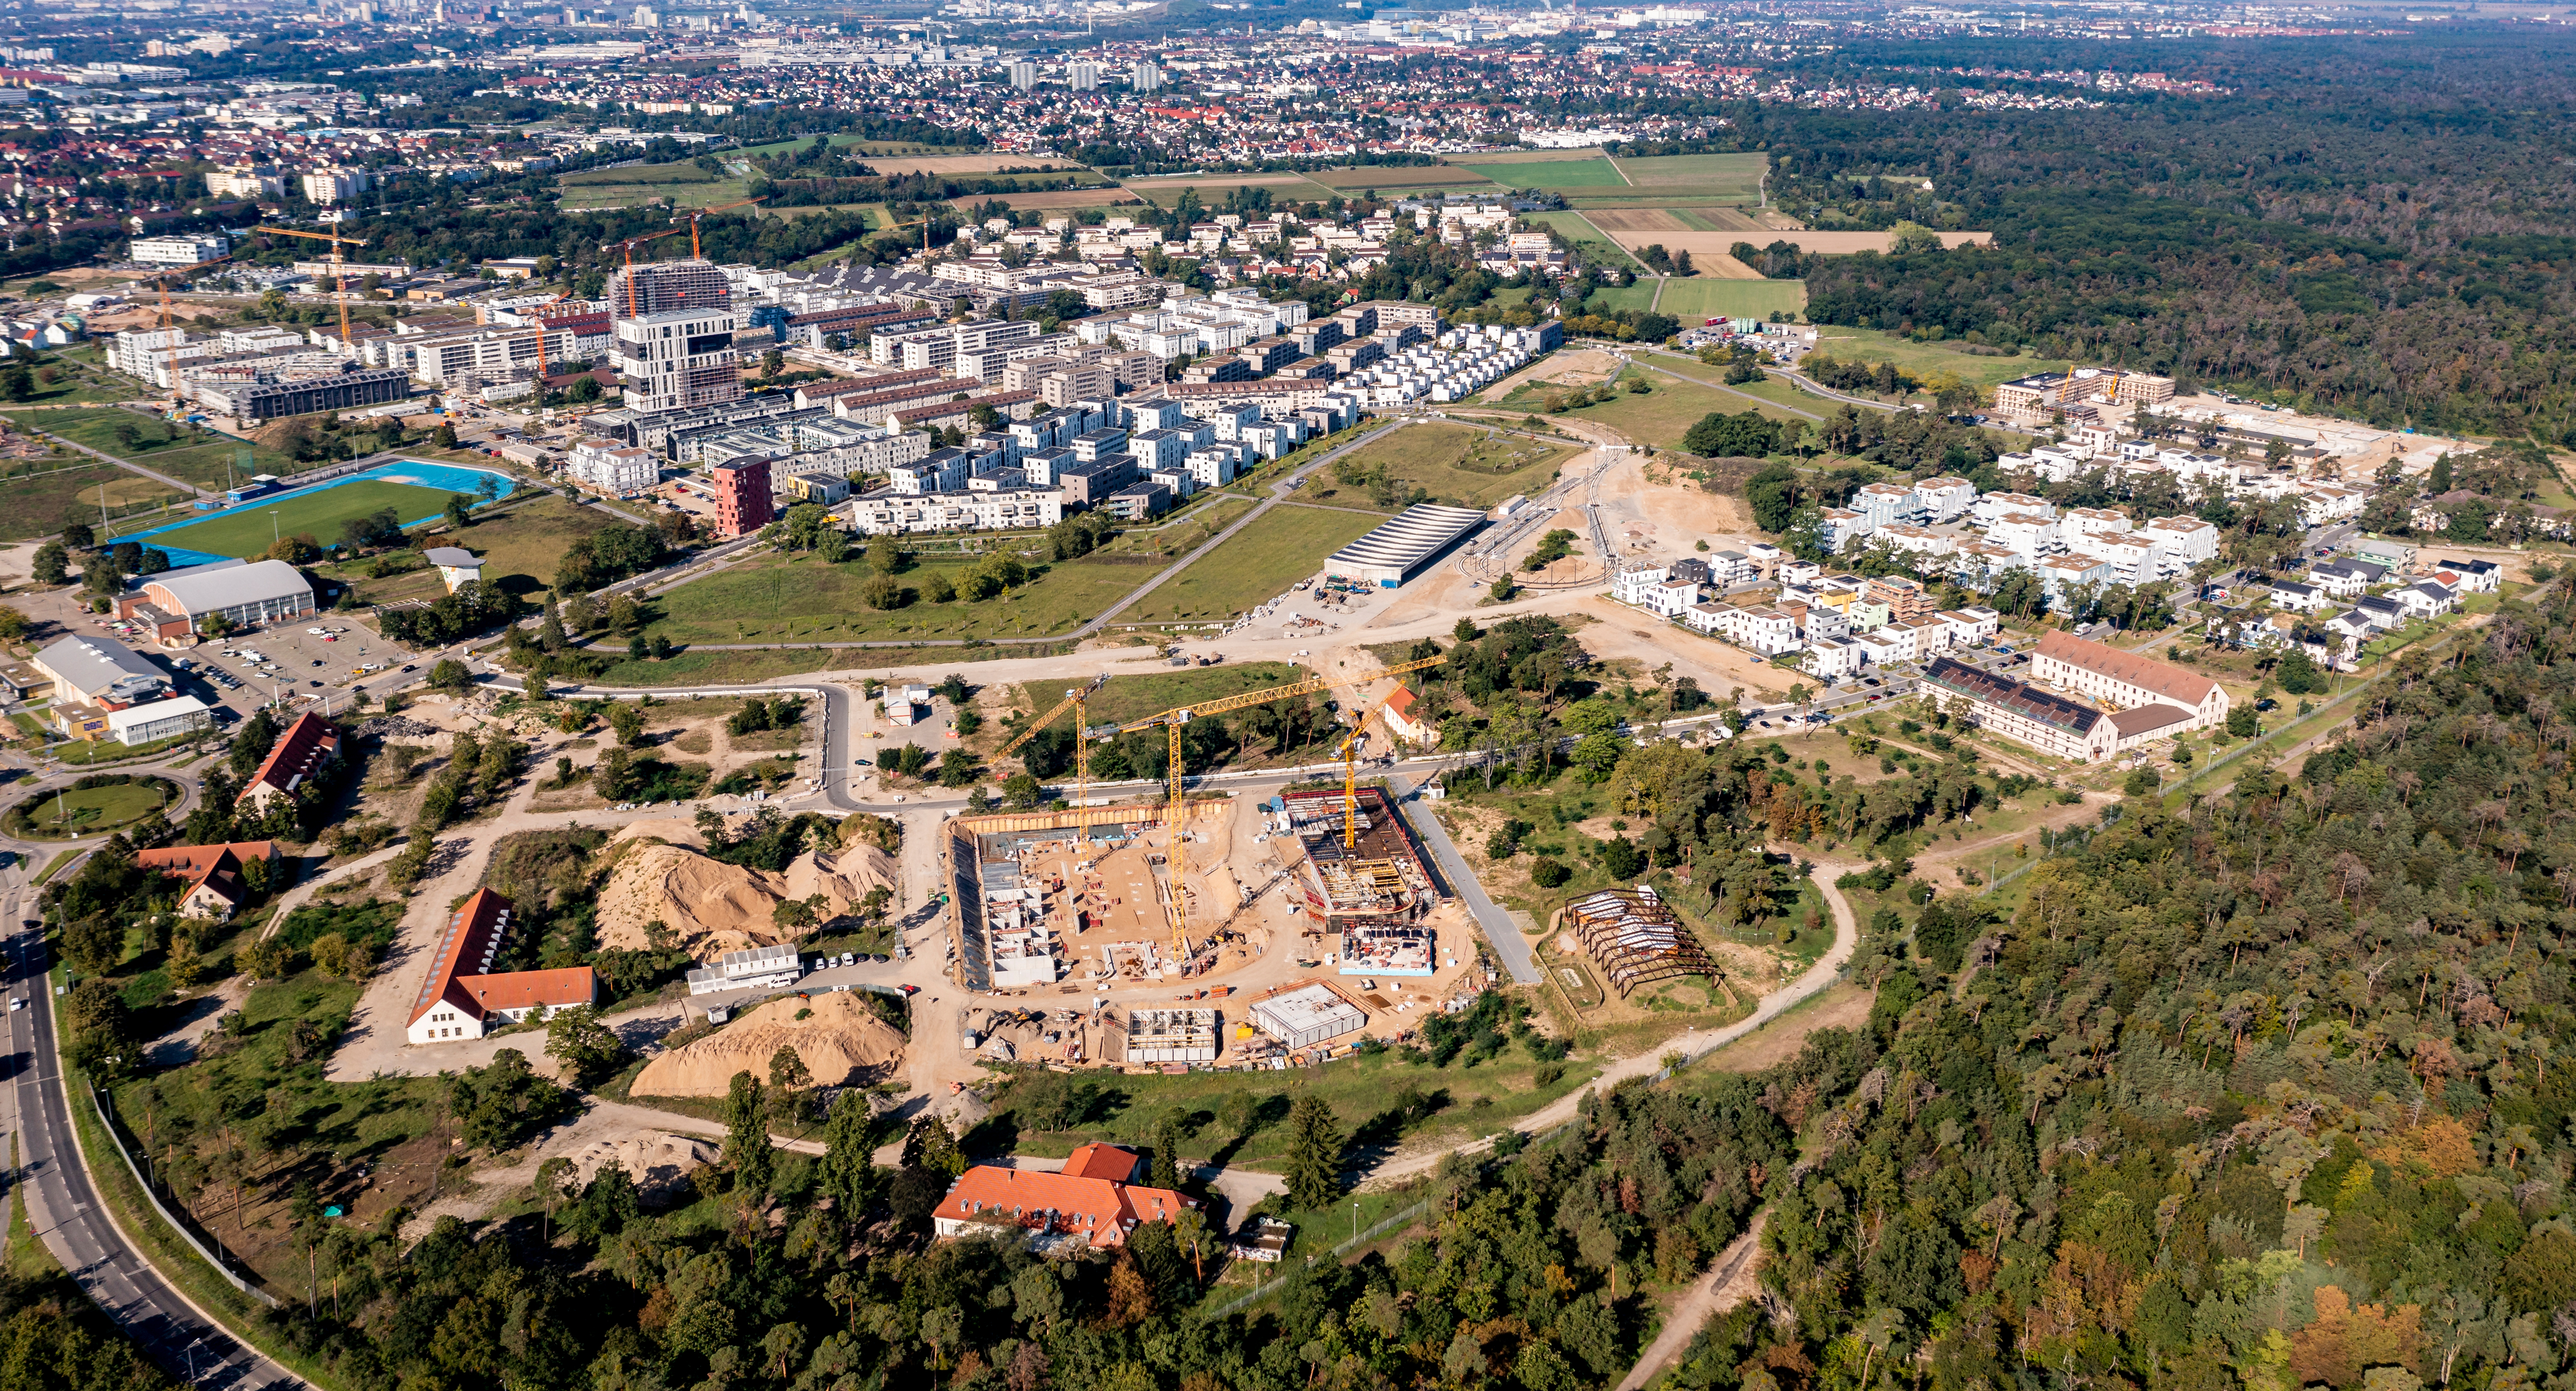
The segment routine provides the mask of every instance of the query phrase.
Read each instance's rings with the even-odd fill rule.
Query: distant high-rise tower
[[[1097,64],[1088,62],[1074,62],[1067,66],[1067,80],[1071,89],[1077,91],[1091,91],[1099,88],[1100,70]]]
[[[1033,89],[1038,83],[1038,69],[1036,63],[1025,61],[1016,61],[1009,65],[1008,72],[1011,85],[1015,88],[1025,90]]]
[[[1162,85],[1162,75],[1158,65],[1151,61],[1138,61],[1133,66],[1131,73],[1131,88],[1138,92],[1151,92],[1159,90]]]

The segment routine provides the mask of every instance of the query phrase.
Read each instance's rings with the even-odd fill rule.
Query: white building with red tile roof
[[[291,799],[298,785],[316,776],[335,758],[340,737],[338,729],[321,715],[309,711],[299,716],[282,734],[237,799],[265,811],[277,798]]]
[[[933,1213],[936,1236],[946,1240],[1016,1229],[1027,1244],[1043,1251],[1070,1253],[1123,1246],[1129,1234],[1144,1223],[1173,1220],[1180,1212],[1199,1208],[1198,1201],[1178,1192],[1129,1182],[1140,1163],[1136,1152],[1116,1146],[1092,1143],[1074,1151],[1060,1172],[990,1166],[975,1166],[962,1174]]]
[[[590,966],[496,973],[490,971],[511,925],[514,906],[509,898],[488,888],[470,895],[445,921],[407,1025],[407,1041],[415,1045],[477,1039],[499,1023],[519,1023],[540,1009],[552,1010],[596,1003],[597,977]]]

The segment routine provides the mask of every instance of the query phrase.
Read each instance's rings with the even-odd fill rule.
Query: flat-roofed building
[[[1257,1026],[1286,1049],[1294,1050],[1322,1044],[1358,1031],[1366,1025],[1366,1014],[1326,984],[1319,982],[1253,1002],[1250,1009]]]

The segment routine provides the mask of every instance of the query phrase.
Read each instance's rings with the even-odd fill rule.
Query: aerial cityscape
[[[1358,0],[873,0],[844,4],[47,0],[0,13],[0,876],[11,1080],[0,1391],[893,1391],[2569,1391],[2576,1365],[2576,258],[2576,8],[2538,3],[1370,5]]]

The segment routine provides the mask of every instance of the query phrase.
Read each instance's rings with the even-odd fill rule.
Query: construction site
[[[1341,975],[1433,977],[1443,964],[1430,914],[1446,896],[1427,866],[1411,831],[1380,788],[1372,786],[1341,791],[1289,792],[1272,799],[1266,812],[1270,822],[1268,844],[1303,912],[1309,934],[1333,940],[1330,953]]]

